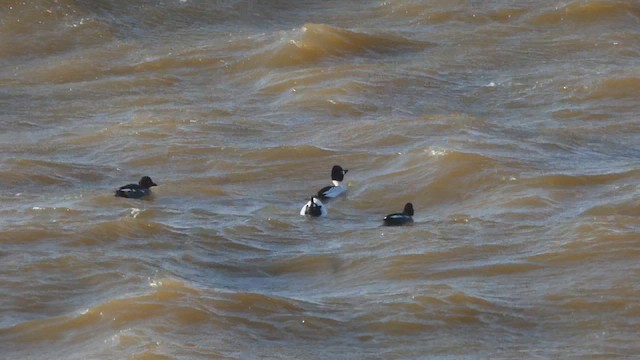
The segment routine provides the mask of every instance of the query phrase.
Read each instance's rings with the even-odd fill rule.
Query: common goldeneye
[[[130,184],[123,186],[116,190],[115,195],[116,197],[133,198],[141,198],[147,196],[151,194],[150,188],[153,186],[157,186],[157,184],[153,182],[149,176],[145,176],[140,179],[139,184]]]
[[[311,199],[301,208],[300,215],[306,216],[306,215],[315,217],[326,216],[328,212],[326,207],[319,199],[315,197],[311,197]]]
[[[334,198],[346,192],[347,190],[346,186],[342,183],[344,179],[344,175],[349,171],[345,169],[338,165],[334,165],[331,174],[333,186],[328,186],[321,189],[317,194],[318,197],[323,200],[330,199]]]
[[[412,203],[406,203],[406,204],[402,213],[395,213],[385,216],[383,220],[385,226],[398,226],[413,223],[413,219],[414,211]]]

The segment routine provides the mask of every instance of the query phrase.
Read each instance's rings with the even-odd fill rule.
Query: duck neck
[[[332,180],[334,186],[339,187],[343,187],[342,182],[337,180]]]

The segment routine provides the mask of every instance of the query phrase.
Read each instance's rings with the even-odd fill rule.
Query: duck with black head
[[[143,176],[140,180],[138,184],[128,184],[121,187],[115,191],[115,196],[118,197],[130,198],[139,199],[151,195],[151,191],[150,188],[158,185],[152,181],[152,179],[148,176]]]
[[[319,199],[315,197],[311,197],[311,198],[302,208],[299,215],[305,216],[318,217],[322,217],[327,216],[328,212],[326,207]]]
[[[404,209],[402,213],[395,213],[387,215],[383,218],[383,222],[385,226],[398,226],[407,225],[413,223],[413,219],[414,211],[412,203],[406,203]]]
[[[345,193],[347,189],[346,185],[343,183],[344,177],[348,170],[343,168],[338,165],[334,165],[332,169],[331,175],[333,186],[327,186],[318,191],[317,197],[323,200],[332,199],[337,197]]]

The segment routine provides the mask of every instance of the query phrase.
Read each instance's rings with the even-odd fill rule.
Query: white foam
[[[137,218],[138,216],[142,211],[141,209],[137,208],[131,208],[130,213],[133,218]]]
[[[446,155],[449,152],[445,151],[447,150],[436,148],[429,150],[431,156],[435,156],[437,157]]]

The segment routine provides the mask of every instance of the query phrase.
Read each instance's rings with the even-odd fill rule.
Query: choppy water
[[[0,15],[0,354],[7,359],[219,359],[610,358],[629,358],[640,354],[640,100],[640,2],[610,0],[538,1],[243,1],[1,0]],[[331,203],[328,218],[312,220],[297,215],[308,196],[327,184],[334,163],[347,167],[348,197]],[[148,174],[159,184],[151,201],[113,198],[113,188],[139,179]],[[414,227],[381,228],[381,216],[401,209],[410,200],[416,208]]]

